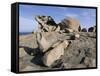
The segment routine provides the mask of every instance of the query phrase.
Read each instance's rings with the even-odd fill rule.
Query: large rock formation
[[[77,67],[82,68],[86,67],[84,68],[91,67],[95,67],[96,65],[96,38],[95,33],[84,33],[80,33],[80,38],[72,41],[71,42],[68,48],[67,48],[65,53],[66,53],[63,57],[62,59],[64,60],[62,60],[64,64],[63,66],[66,68],[79,68]],[[89,35],[91,34],[93,36],[90,37]]]
[[[44,52],[48,50],[52,45],[58,41],[57,37],[57,33],[53,32],[48,32],[50,33],[46,32],[44,33],[38,33],[37,36],[37,42],[41,51]],[[55,34],[56,34],[56,35],[55,36]]]
[[[56,60],[60,59],[60,57],[64,55],[64,50],[68,45],[69,44],[68,41],[66,41],[66,40],[62,42],[55,46],[57,47],[53,48],[46,53],[43,57],[43,63],[47,66],[51,66]]]
[[[27,53],[28,54],[24,54],[26,55],[20,58],[20,63],[21,61],[20,67],[22,67],[22,69],[19,69],[22,71],[26,69],[25,67],[30,66],[31,66],[34,68],[30,70],[34,70],[32,71],[37,70],[44,70],[53,69],[60,68],[64,69],[77,68],[81,68],[96,67],[96,33],[92,32],[83,32],[78,34],[80,34],[80,37],[78,39],[76,38],[73,39],[73,38],[68,39],[69,44],[65,50],[64,48],[64,52],[60,53],[61,51],[60,49],[59,53],[57,50],[54,51],[53,50],[58,48],[59,49],[58,45],[60,44],[59,42],[51,46],[51,48],[45,52],[46,53],[41,54],[38,48],[38,46],[36,46],[28,47],[31,45],[38,45],[38,43],[34,42],[38,40],[35,40],[36,36],[35,35],[33,40],[33,34],[31,34],[31,36],[26,35],[26,37],[20,36],[21,38],[20,42],[20,46],[25,46],[23,47],[24,49]],[[53,53],[58,55],[57,61],[55,58],[54,61],[54,62],[49,65],[48,65],[42,61],[44,59],[45,61],[44,57],[49,63],[49,59],[45,57],[47,56],[50,57],[55,57],[55,55],[53,56],[51,56]],[[61,34],[63,35],[60,40],[62,41],[66,39],[66,35],[65,34]],[[51,69],[52,65],[54,65],[53,68],[52,67]],[[50,67],[45,67],[45,66],[49,66]],[[71,36],[70,34],[69,36]],[[61,55],[62,53],[62,57]],[[30,44],[31,43],[33,44]],[[52,49],[53,48],[55,49]],[[56,51],[56,54],[55,52]]]
[[[38,23],[39,25],[40,31],[43,32],[58,31],[60,30],[60,28],[55,22],[51,16],[36,16],[35,19]]]
[[[66,33],[68,34],[65,33],[61,34],[57,32],[45,32],[41,33],[37,33],[37,37],[36,35],[37,39],[37,42],[39,47],[41,51],[42,52],[46,52],[50,47],[54,46],[57,42],[62,41],[67,39],[68,40],[72,39],[70,40],[72,40],[76,38],[77,38],[77,34],[71,33]],[[78,37],[79,37],[79,36],[78,35]]]
[[[73,29],[73,30],[78,32],[79,30],[80,32],[81,26],[80,28],[80,23],[77,19],[69,17],[66,18],[59,23],[59,26],[61,26],[61,30],[68,28]]]
[[[19,52],[19,70],[22,71],[28,71],[45,70],[64,69],[79,68],[83,68],[96,67],[96,32],[81,32],[79,31],[80,27],[80,22],[75,19],[71,18],[63,20],[61,23],[62,24],[56,24],[52,17],[48,16],[36,16],[36,18],[35,18],[38,23],[40,27],[40,31],[39,32],[35,32],[29,35],[21,36],[19,38],[19,47],[20,45]],[[56,29],[53,29],[54,28]]]

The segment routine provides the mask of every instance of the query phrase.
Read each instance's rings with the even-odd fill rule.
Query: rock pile
[[[23,65],[25,65],[24,67],[26,68],[22,69],[19,70],[22,70],[27,71],[27,68],[29,71],[29,67],[26,66],[31,66],[31,70],[39,70],[59,68],[61,69],[76,68],[83,68],[92,67],[96,67],[96,33],[95,34],[94,30],[96,31],[96,27],[92,27],[94,28],[88,30],[89,32],[88,33],[86,29],[82,29],[81,31],[81,27],[79,21],[73,18],[68,18],[63,20],[58,24],[56,24],[56,23],[51,16],[36,16],[35,19],[38,23],[39,27],[39,31],[35,33],[35,32],[30,35],[25,37],[21,37],[20,40],[20,45],[21,47],[19,48],[20,58],[20,67],[24,68],[23,67]],[[90,30],[91,30],[93,31],[90,32]]]

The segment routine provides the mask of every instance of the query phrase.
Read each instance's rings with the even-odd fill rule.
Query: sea
[[[32,34],[32,32],[19,32],[19,35],[27,35]]]

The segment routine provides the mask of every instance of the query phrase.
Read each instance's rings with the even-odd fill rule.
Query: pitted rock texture
[[[46,32],[55,31],[59,31],[60,29],[60,28],[55,22],[51,16],[36,16],[35,19],[38,23],[39,24],[40,32]]]
[[[34,71],[35,70],[40,70],[61,69],[77,68],[85,68],[92,67],[96,67],[96,33],[92,32],[81,32],[80,34],[80,38],[71,40],[70,39],[68,40],[70,45],[64,50],[64,55],[62,55],[62,57],[54,62],[51,67],[48,67],[44,65],[42,59],[44,55],[44,54],[39,51],[41,49],[38,49],[38,46],[32,46],[32,45],[36,44],[34,45],[38,45],[37,43],[36,36],[34,36],[35,34],[34,35],[32,34],[24,36],[20,36],[20,44],[21,48],[24,48],[27,53],[28,54],[22,57],[20,57],[20,71],[24,71],[25,69],[27,72],[27,69],[30,69]],[[66,39],[66,37],[65,33],[62,34],[58,37],[61,38],[59,37],[63,35],[63,38],[61,39]],[[31,45],[32,47],[28,47]],[[33,66],[30,68],[28,67]],[[31,43],[33,44],[30,44]]]
[[[39,30],[36,32],[33,31],[31,34],[25,35],[20,35],[19,38],[19,71],[28,71],[45,70],[53,70],[60,69],[85,68],[89,68],[96,67],[96,55],[97,51],[96,46],[97,43],[96,42],[97,37],[96,34],[96,26],[92,27],[89,28],[87,33],[87,30],[83,28],[81,31],[81,28],[80,23],[77,19],[68,17],[63,20],[58,24],[57,24],[51,16],[36,16],[35,19],[37,22],[39,26]]]
[[[75,31],[80,31],[81,27],[80,26],[80,22],[76,19],[71,17],[67,17],[69,18],[66,18],[59,23],[59,25],[60,25],[62,30],[66,28],[69,28],[74,30]]]

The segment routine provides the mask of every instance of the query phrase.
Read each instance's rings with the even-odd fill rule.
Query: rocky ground
[[[64,69],[79,68],[83,68],[96,67],[96,33],[94,32],[80,32],[80,37],[75,39],[68,39],[70,38],[66,36],[68,36],[67,33],[60,34],[62,35],[61,38],[60,37],[60,36],[56,38],[64,39],[67,39],[69,43],[68,47],[65,49],[64,50],[64,55],[63,55],[57,60],[52,64],[52,67],[48,67],[43,64],[42,59],[43,53],[40,53],[39,50],[36,37],[36,34],[22,35],[19,36],[19,70],[22,71],[31,71],[42,70],[46,70],[50,69],[48,70],[59,69]]]

